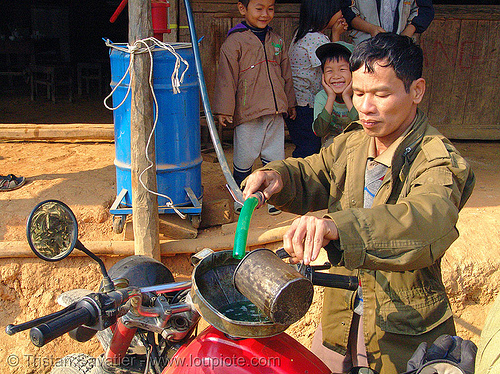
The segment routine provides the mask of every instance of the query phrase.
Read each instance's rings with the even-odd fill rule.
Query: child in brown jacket
[[[284,114],[288,114],[291,118],[295,118],[295,97],[289,60],[283,39],[268,26],[274,16],[274,0],[242,0],[237,7],[246,20],[230,30],[226,39],[221,48],[213,107],[221,125],[231,124],[235,126],[234,139],[233,175],[238,186],[251,172],[254,161],[259,157],[264,165],[271,161],[284,159]],[[281,212],[269,204],[268,208],[269,214],[277,214]],[[235,203],[235,210],[237,214],[241,206]]]

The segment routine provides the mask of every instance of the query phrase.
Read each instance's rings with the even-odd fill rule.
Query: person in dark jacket
[[[348,24],[352,29],[351,34],[354,44],[359,44],[360,42],[381,32],[390,32],[412,37],[415,34],[420,34],[424,32],[431,23],[434,17],[434,11],[432,0],[414,0],[410,1],[400,0],[353,0],[351,6],[347,7],[342,10],[344,16]]]

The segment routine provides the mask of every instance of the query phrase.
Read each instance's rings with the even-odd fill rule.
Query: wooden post
[[[133,219],[134,223],[134,242],[135,254],[149,256],[160,261],[159,228],[159,218],[157,197],[146,190],[139,181],[139,176],[149,165],[145,155],[149,151],[149,157],[153,162],[153,166],[143,174],[142,179],[147,187],[153,191],[157,191],[154,136],[148,151],[146,147],[154,122],[153,99],[149,84],[150,69],[152,62],[148,53],[134,54],[134,62],[130,70],[131,98],[131,170]],[[133,45],[138,40],[153,36],[150,0],[130,0],[128,4],[129,16],[129,44]]]

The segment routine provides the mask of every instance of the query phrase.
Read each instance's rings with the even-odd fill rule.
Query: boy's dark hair
[[[423,51],[410,37],[389,33],[379,33],[374,37],[361,42],[355,49],[350,60],[350,70],[353,72],[359,69],[364,65],[367,72],[373,73],[375,62],[383,67],[393,67],[397,77],[403,81],[406,92],[409,92],[412,82],[422,77],[423,63]]]
[[[237,2],[239,2],[246,8],[248,8],[248,3],[249,5],[250,0],[240,0]]]
[[[339,61],[343,60],[349,63],[351,55],[351,51],[346,47],[347,43],[344,45],[340,44],[338,43],[330,43],[324,44],[316,49],[316,54],[321,63],[321,67],[323,71],[326,63],[330,61]]]
[[[315,32],[324,30],[333,16],[341,9],[341,5],[346,0],[302,0],[300,8],[299,24],[297,30],[295,41],[296,42],[306,35],[309,32]]]

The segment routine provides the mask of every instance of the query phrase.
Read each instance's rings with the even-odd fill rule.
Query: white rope
[[[149,155],[149,150],[154,133],[157,125],[159,108],[153,85],[153,57],[152,52],[159,50],[168,50],[176,59],[171,79],[173,94],[180,94],[180,86],[183,82],[184,76],[189,67],[189,63],[177,53],[172,45],[160,41],[153,37],[149,37],[135,42],[133,46],[128,45],[124,48],[110,42],[109,39],[105,41],[106,46],[119,50],[126,53],[130,53],[129,65],[124,75],[116,85],[108,96],[104,100],[104,106],[110,110],[115,110],[122,106],[131,91],[131,84],[129,84],[126,94],[122,102],[115,107],[111,107],[107,105],[107,101],[113,94],[117,88],[129,74],[133,63],[134,55],[142,53],[148,53],[150,60],[149,85],[152,93],[155,109],[154,123],[145,149],[145,155],[149,165],[139,174],[139,180],[144,189],[150,193],[163,198],[167,199],[166,206],[173,209],[178,216],[185,220],[186,216],[175,207],[172,200],[169,196],[150,190],[145,184],[142,178],[145,172],[154,167],[154,164]],[[186,66],[179,79],[179,72],[182,61]],[[188,43],[179,44],[180,47],[189,47]],[[148,44],[149,41],[153,44]],[[146,46],[141,48],[141,45]]]

